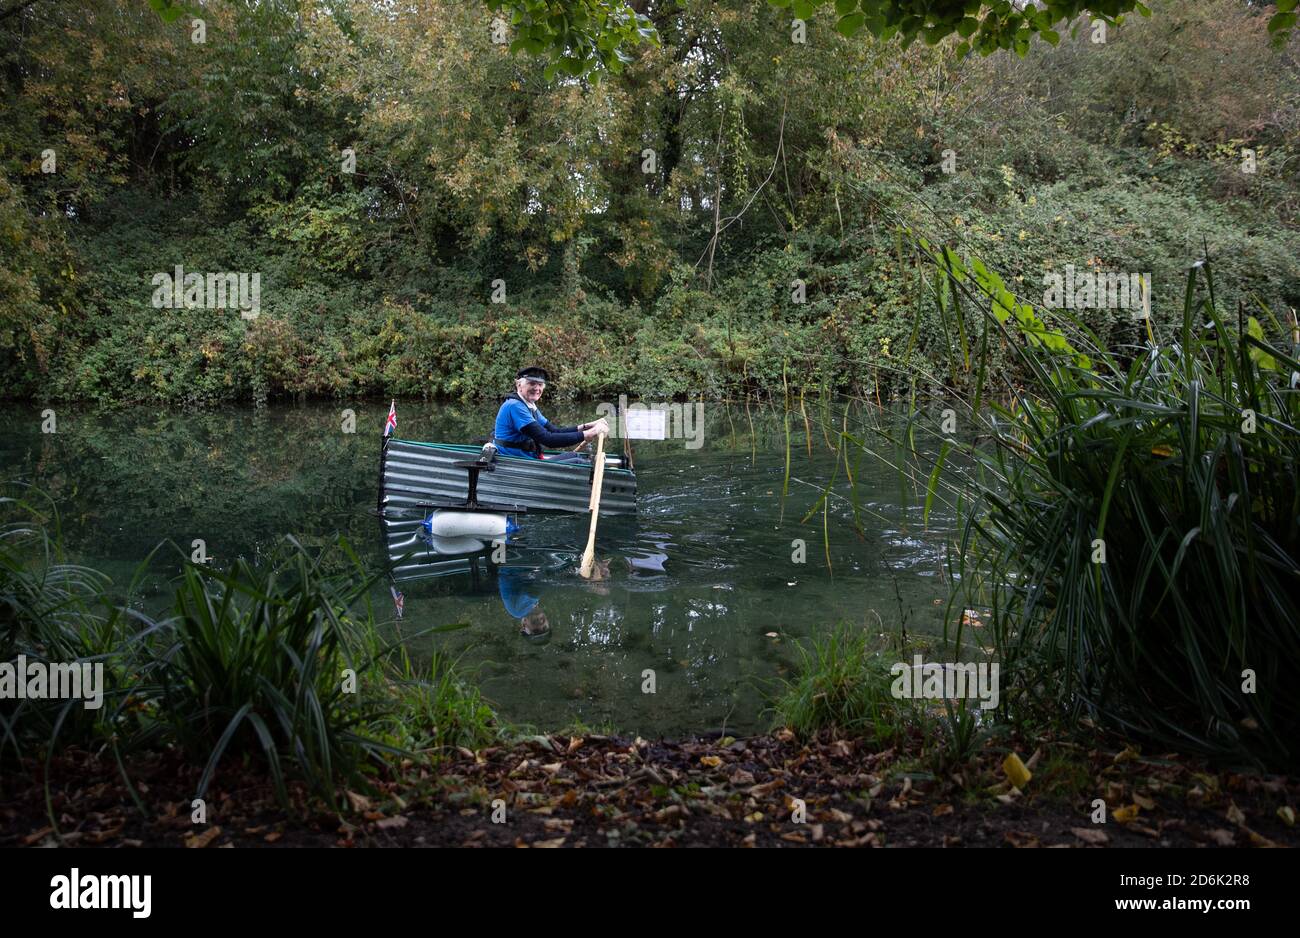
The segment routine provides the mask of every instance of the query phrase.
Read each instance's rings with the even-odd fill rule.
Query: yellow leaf
[[[1174,450],[1168,445],[1161,444],[1157,446],[1153,447],[1151,451],[1153,455],[1164,457],[1170,457],[1174,455]]]
[[[1136,820],[1140,809],[1135,803],[1130,805],[1121,807],[1115,809],[1112,814],[1112,818],[1118,823],[1126,824]]]
[[[712,755],[701,756],[700,760],[701,764],[707,767],[714,768],[719,766],[723,763],[720,757]]]
[[[1015,787],[1023,789],[1032,777],[1032,775],[1017,754],[1011,752],[1002,763],[1003,772]]]

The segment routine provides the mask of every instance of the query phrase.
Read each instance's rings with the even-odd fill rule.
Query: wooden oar
[[[596,535],[600,500],[603,483],[604,463],[604,445],[606,434],[602,433],[598,435],[598,444],[594,459],[594,472],[589,506],[591,513],[588,543],[582,556],[579,572],[582,577],[590,579],[594,573]]]

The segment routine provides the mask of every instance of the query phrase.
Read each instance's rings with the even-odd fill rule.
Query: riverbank
[[[348,811],[334,813],[315,807],[295,788],[291,810],[277,805],[271,780],[255,770],[230,767],[216,780],[205,803],[206,823],[195,823],[192,796],[201,769],[168,752],[128,760],[138,807],[112,757],[67,750],[50,762],[49,812],[40,764],[32,761],[0,781],[0,846],[178,847],[182,848],[454,846],[577,847],[629,846],[1236,847],[1300,846],[1300,833],[1293,825],[1300,783],[1290,777],[1227,770],[1171,754],[1144,754],[1100,735],[1094,740],[1013,739],[986,747],[943,779],[918,768],[927,746],[920,735],[886,748],[856,739],[822,738],[805,744],[785,730],[755,737],[650,741],[602,735],[545,735],[453,754],[433,768],[406,762],[370,794],[348,793]],[[1019,752],[1031,777],[1020,789],[1010,784],[1004,766],[1008,751]],[[1106,823],[1093,823],[1097,798],[1106,802]]]

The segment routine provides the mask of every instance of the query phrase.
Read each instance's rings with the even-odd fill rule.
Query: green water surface
[[[511,548],[507,582],[485,562],[470,571],[375,587],[379,628],[409,636],[428,626],[464,621],[467,629],[411,641],[416,659],[438,646],[456,655],[505,719],[546,729],[576,726],[658,736],[725,728],[741,732],[767,728],[766,696],[798,660],[795,646],[844,620],[877,633],[940,634],[948,588],[947,553],[955,522],[947,504],[936,503],[923,523],[925,482],[934,459],[911,468],[878,431],[897,431],[904,418],[868,408],[810,403],[788,415],[781,406],[705,404],[698,449],[682,439],[637,442],[638,514],[601,522],[598,556],[609,563],[608,579],[590,583],[574,573],[587,533],[589,515],[527,515]],[[160,542],[172,541],[189,551],[199,538],[213,563],[261,556],[287,533],[309,546],[325,546],[342,533],[369,563],[383,565],[385,553],[375,512],[379,441],[388,402],[337,403],[183,413],[153,407],[108,411],[55,408],[56,432],[42,432],[42,405],[8,405],[0,422],[0,463],[5,479],[36,483],[57,505],[64,543],[74,559],[102,569],[124,588],[140,563]],[[495,406],[398,402],[399,437],[464,443],[489,433]],[[153,565],[165,572],[145,581],[141,602],[164,604],[179,554],[168,550]],[[525,606],[544,611],[551,632],[544,643],[524,638],[516,614]],[[560,425],[593,419],[596,405],[550,404],[547,414]],[[869,449],[844,449],[837,431],[846,428]],[[399,620],[392,591],[403,596]],[[818,499],[831,484],[824,512]],[[655,693],[645,692],[651,671]]]

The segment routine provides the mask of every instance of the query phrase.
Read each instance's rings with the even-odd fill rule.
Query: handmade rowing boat
[[[589,510],[593,472],[591,464],[497,455],[488,461],[476,445],[428,443],[386,437],[382,447],[378,512],[381,519],[386,549],[393,561],[413,562],[424,568],[436,557],[461,556],[481,551],[513,533],[517,514],[540,512],[585,512]],[[606,454],[599,510],[601,516],[636,513],[636,477],[620,457]]]
[[[419,514],[421,504],[466,500],[468,493],[467,471],[455,464],[478,458],[481,449],[474,445],[416,442],[389,437],[385,439],[381,462],[381,486],[379,508],[381,513]],[[478,475],[477,500],[527,510],[583,513],[589,510],[592,475],[592,465],[497,455],[494,468]],[[633,471],[624,467],[623,458],[607,454],[600,506],[600,515],[636,513],[636,477]]]

